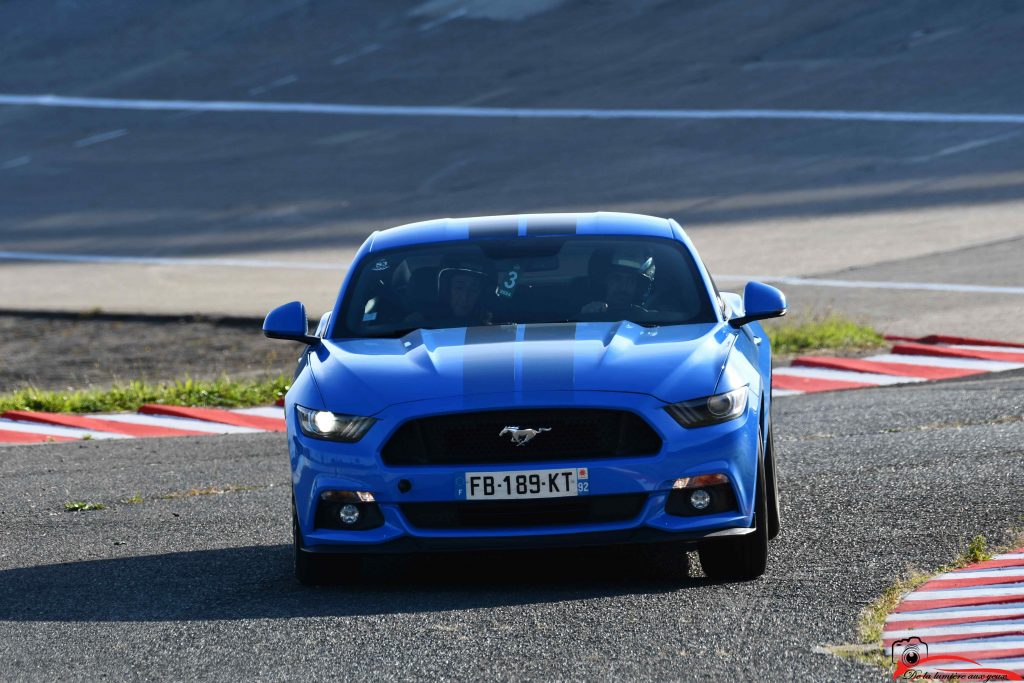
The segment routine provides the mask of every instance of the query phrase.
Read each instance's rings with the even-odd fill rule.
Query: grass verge
[[[820,350],[854,351],[880,347],[885,344],[883,336],[878,330],[835,313],[829,313],[822,315],[793,319],[783,318],[777,321],[769,321],[763,325],[771,341],[773,352],[781,354]]]
[[[241,407],[271,405],[288,390],[289,380],[283,375],[272,379],[254,380],[235,380],[225,377],[210,381],[187,379],[172,383],[156,384],[135,381],[105,389],[92,389],[61,391],[47,391],[31,387],[0,395],[0,412],[8,410],[25,410],[66,413],[133,411],[148,403],[196,407]]]

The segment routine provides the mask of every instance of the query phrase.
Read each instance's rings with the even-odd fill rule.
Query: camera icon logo
[[[909,667],[914,667],[922,660],[928,657],[928,645],[916,636],[911,638],[895,641],[892,646],[892,661],[895,663],[901,663]]]

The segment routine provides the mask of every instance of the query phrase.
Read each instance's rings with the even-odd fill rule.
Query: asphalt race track
[[[1024,87],[1024,3],[865,0],[680,2],[669,0],[393,0],[181,0],[141,3],[124,0],[0,0],[0,306],[5,339],[0,368],[14,382],[44,379],[47,388],[103,382],[111,364],[132,378],[257,373],[294,351],[257,340],[237,347],[202,316],[258,319],[273,305],[302,298],[314,318],[332,302],[353,250],[375,229],[427,218],[520,212],[618,210],[675,217],[684,225],[724,289],[738,291],[749,277],[803,278],[783,285],[795,316],[834,310],[898,335],[947,334],[1016,342],[1024,341]],[[854,643],[859,612],[912,568],[930,572],[957,557],[977,534],[1002,544],[1024,525],[1024,370],[916,385],[781,397],[773,404],[784,519],[765,577],[745,584],[709,584],[693,556],[688,580],[653,578],[638,555],[620,550],[377,558],[356,585],[303,589],[292,576],[287,453],[282,433],[43,444],[0,449],[0,680],[367,680],[390,679],[892,680],[881,668],[827,654],[824,646]],[[459,108],[860,112],[859,118],[700,119],[407,116],[300,113],[302,103]],[[17,104],[16,95],[284,104],[282,111],[57,107]],[[871,120],[864,112],[934,113],[935,121]],[[54,333],[48,316],[91,317]],[[103,510],[65,512],[66,501],[103,502]],[[138,336],[140,325],[160,319],[160,334]]]
[[[375,560],[358,585],[303,589],[291,577],[286,454],[280,435],[43,445],[6,450],[0,464],[3,552],[0,565],[0,679],[265,679],[494,678],[748,680],[887,680],[883,671],[814,651],[817,646],[852,642],[859,611],[911,565],[928,571],[953,558],[978,532],[998,541],[1021,516],[1020,493],[1024,486],[1024,371],[979,379],[782,398],[775,405],[784,519],[783,535],[773,544],[768,573],[760,580],[739,584],[708,584],[693,562],[690,579],[678,584],[646,577],[631,554],[533,552],[510,556],[449,555],[429,558]],[[105,502],[106,510],[68,514],[62,504],[69,499]],[[179,495],[211,487],[236,490],[219,494]],[[122,503],[138,492],[143,503]]]

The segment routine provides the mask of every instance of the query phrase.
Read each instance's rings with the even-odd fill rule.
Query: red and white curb
[[[271,432],[286,431],[282,407],[263,407],[231,410],[172,406],[149,404],[141,407],[137,413],[120,413],[81,415],[27,411],[8,411],[0,415],[0,444],[28,443],[93,439],[97,440]]]
[[[790,366],[773,370],[773,396],[779,396],[930,381],[1024,368],[1024,344],[938,335],[918,338],[887,336],[887,340],[895,343],[889,353],[862,358],[804,356],[796,358]]]
[[[886,654],[891,655],[894,643],[916,637],[926,645],[928,656],[951,655],[976,661],[981,666],[1007,670],[1024,676],[1024,547],[964,568],[936,576],[906,596],[894,612],[887,617],[882,637]]]

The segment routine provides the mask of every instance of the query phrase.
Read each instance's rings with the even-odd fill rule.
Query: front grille
[[[593,524],[625,521],[635,518],[642,509],[648,494],[633,494],[571,497],[533,500],[495,501],[469,501],[449,503],[407,503],[399,505],[399,509],[411,525],[423,529],[482,529],[549,526],[575,524]]]
[[[526,410],[504,410],[442,415],[411,420],[405,423],[395,432],[382,449],[382,460],[389,465],[476,464],[534,462],[570,459],[594,459],[651,455],[661,451],[662,440],[646,421],[631,412],[602,409],[530,409]],[[509,435],[499,436],[505,427],[549,429],[518,447]]]

